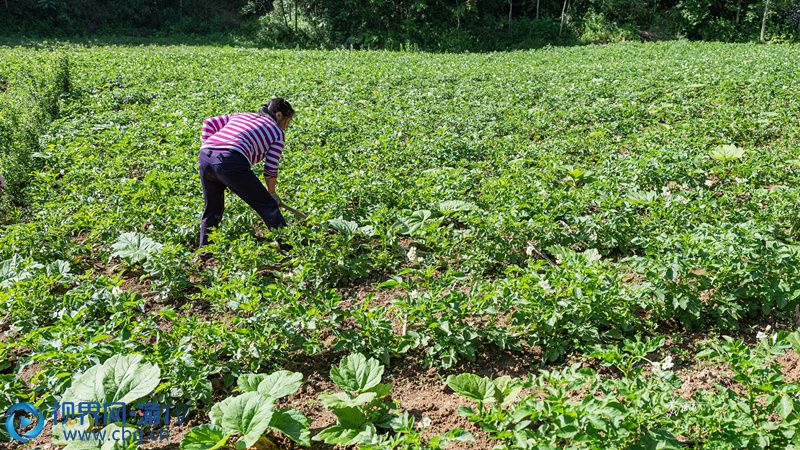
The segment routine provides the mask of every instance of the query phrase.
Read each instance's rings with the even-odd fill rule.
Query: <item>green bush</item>
[[[69,58],[61,54],[44,62],[41,70],[30,70],[0,97],[3,112],[0,116],[0,191],[0,223],[7,223],[19,219],[20,213],[15,207],[25,206],[24,190],[33,174],[35,153],[41,150],[39,139],[50,123],[59,115],[61,94],[69,91],[71,87]]]
[[[591,11],[584,17],[583,24],[583,30],[580,38],[582,42],[601,43],[628,41],[637,38],[631,25],[621,26],[612,21],[608,20],[604,14]]]

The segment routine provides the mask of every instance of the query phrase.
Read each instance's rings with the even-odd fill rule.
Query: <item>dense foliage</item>
[[[651,40],[681,38],[742,42],[752,40],[795,40],[800,32],[800,5],[794,0],[730,0],[715,2],[704,0],[656,0],[644,2],[631,0],[466,0],[454,2],[427,0],[362,1],[344,0],[144,0],[100,2],[93,0],[68,1],[52,0],[20,0],[6,3],[0,22],[6,33],[65,36],[103,34],[168,36],[174,33],[213,35],[222,42],[263,46],[373,48],[392,48],[411,47],[432,50],[496,50],[540,47],[546,44],[567,44],[579,42],[609,42],[640,39]]]
[[[415,447],[422,437],[398,431],[413,429],[413,420],[393,405],[379,375],[363,386],[348,381],[346,364],[364,364],[377,374],[379,362],[388,372],[410,360],[448,371],[479,354],[504,350],[542,366],[583,351],[621,371],[613,382],[575,369],[517,381],[530,388],[544,381],[633,398],[649,388],[665,395],[673,389],[672,382],[634,371],[634,364],[661,344],[637,351],[634,336],[657,343],[658,335],[705,329],[733,333],[747,321],[790,316],[800,302],[798,49],[796,47],[696,43],[627,44],[464,56],[388,52],[266,51],[225,47],[60,47],[0,48],[5,106],[38,93],[32,111],[52,105],[54,112],[38,122],[25,171],[0,167],[8,185],[22,172],[26,178],[12,221],[0,229],[0,411],[20,400],[45,405],[62,396],[80,374],[116,355],[138,354],[160,369],[160,383],[153,396],[168,403],[193,403],[211,438],[235,437],[249,443],[267,429],[237,429],[231,421],[216,419],[212,408],[226,398],[238,398],[243,375],[272,373],[304,358],[329,353],[373,357],[342,364],[330,377],[340,389],[321,399],[342,422],[317,440],[356,439],[356,434]],[[272,235],[242,201],[229,196],[222,225],[208,249],[219,261],[207,264],[195,257],[202,203],[196,155],[202,118],[228,112],[252,110],[274,94],[290,99],[298,112],[289,132],[278,188],[284,202],[310,214],[306,222],[291,218],[281,237],[295,247],[288,255],[276,251]],[[769,381],[772,397],[763,399],[764,380],[745,385],[749,391],[714,391],[704,403],[715,409],[722,402],[751,405],[731,416],[686,415],[662,428],[675,436],[707,422],[724,430],[724,419],[753,432],[752,441],[796,439],[764,422],[775,415],[796,422],[792,406],[782,396],[796,393],[796,385],[772,377],[771,349],[751,350],[739,343],[709,343],[709,356]],[[599,422],[588,419],[558,435],[548,433],[564,425],[564,404],[573,404],[556,391],[552,410],[529,409],[532,398],[461,412],[511,449],[544,439],[591,438]],[[615,437],[621,446],[633,439],[673,439],[657,430],[634,429],[650,408],[664,408],[659,397],[652,404],[584,405],[587,416],[620,427]],[[267,415],[279,410],[253,393],[237,400]],[[0,136],[0,156],[29,138],[20,133]],[[3,108],[0,124],[19,123],[29,109]],[[358,433],[351,436],[342,408],[357,408]],[[732,435],[694,436],[738,447]],[[524,421],[542,423],[541,431],[516,428]],[[786,350],[785,336],[770,343]],[[436,442],[464,437],[455,431]],[[19,375],[35,366],[31,379]]]

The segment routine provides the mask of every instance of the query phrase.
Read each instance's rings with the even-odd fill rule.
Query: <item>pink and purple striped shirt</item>
[[[264,116],[254,113],[244,112],[246,113],[237,113],[208,118],[203,123],[201,138],[201,149],[216,148],[224,148],[236,150],[244,155],[252,165],[264,160],[264,172],[267,177],[276,177],[278,173],[278,165],[285,143],[285,136],[283,131],[272,117]]]

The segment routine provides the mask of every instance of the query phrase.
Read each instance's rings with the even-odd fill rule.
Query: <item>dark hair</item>
[[[261,106],[259,113],[262,115],[267,115],[275,118],[276,113],[281,112],[284,117],[292,117],[295,112],[289,102],[284,99],[279,97],[276,97],[271,99],[269,103]]]

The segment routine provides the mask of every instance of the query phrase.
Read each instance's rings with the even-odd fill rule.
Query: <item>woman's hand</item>
[[[276,187],[277,177],[265,177],[265,182],[266,180],[265,186],[268,191],[269,192],[273,194],[277,193],[276,192]]]

